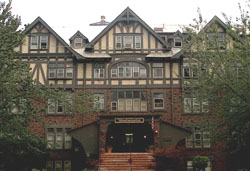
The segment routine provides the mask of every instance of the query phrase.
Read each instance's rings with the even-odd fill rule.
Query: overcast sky
[[[39,16],[44,20],[67,42],[70,37],[78,30],[80,31],[91,41],[104,27],[89,26],[89,24],[100,21],[100,16],[102,15],[106,16],[106,20],[110,22],[114,19],[128,6],[142,19],[153,28],[164,25],[188,24],[193,23],[193,19],[198,17],[197,10],[198,6],[201,10],[202,14],[205,19],[210,20],[215,15],[216,15],[223,20],[221,13],[224,12],[228,15],[233,16],[239,16],[239,12],[238,3],[241,3],[244,7],[246,0],[13,0],[12,7],[13,13],[21,16],[22,24],[27,24],[32,22]]]

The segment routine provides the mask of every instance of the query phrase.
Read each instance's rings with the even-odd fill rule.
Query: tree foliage
[[[35,135],[29,128],[30,124],[37,122],[43,123],[43,117],[46,111],[46,104],[49,98],[63,103],[66,109],[73,108],[73,112],[81,113],[87,113],[87,108],[91,109],[88,104],[93,101],[93,99],[90,94],[79,92],[79,96],[76,96],[76,100],[82,105],[73,106],[64,99],[65,94],[64,91],[56,90],[41,84],[35,84],[31,77],[29,64],[24,62],[20,59],[17,58],[18,54],[15,49],[24,42],[24,36],[19,28],[21,21],[20,17],[11,13],[11,1],[7,3],[0,1],[0,171],[2,167],[6,170],[18,170],[42,167],[44,160],[48,154],[47,145],[46,140],[42,137]]]
[[[186,56],[193,60],[193,64],[190,69],[195,73],[195,78],[187,81],[186,82],[184,90],[188,91],[192,91],[192,93],[201,103],[205,101],[209,103],[209,119],[214,126],[212,130],[213,132],[213,137],[216,143],[223,144],[225,150],[229,152],[231,156],[247,154],[250,152],[250,92],[250,39],[249,35],[250,23],[249,15],[247,9],[242,10],[240,5],[241,16],[234,23],[233,19],[225,15],[226,23],[224,31],[225,33],[225,41],[221,42],[218,35],[222,33],[221,23],[216,21],[206,28],[200,29],[199,33],[196,29],[205,26],[201,14],[195,25],[194,29],[190,29],[190,37],[192,38],[190,48],[186,52]],[[214,33],[213,38],[208,39],[208,33]]]

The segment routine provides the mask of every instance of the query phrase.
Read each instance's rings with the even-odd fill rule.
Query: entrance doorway
[[[106,146],[112,146],[112,151],[115,152],[145,152],[148,148],[149,146],[154,144],[154,134],[152,130],[151,125],[147,123],[114,123],[110,125],[109,125],[106,136]]]

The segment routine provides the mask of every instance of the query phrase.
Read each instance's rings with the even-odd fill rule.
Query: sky
[[[50,26],[68,43],[70,37],[74,35],[79,29],[90,41],[101,32],[104,27],[96,26],[89,26],[90,23],[99,22],[102,15],[106,16],[106,21],[111,22],[125,9],[129,7],[144,21],[152,28],[166,25],[164,26],[186,25],[194,23],[193,19],[198,17],[197,9],[200,8],[203,18],[208,21],[215,15],[216,15],[223,20],[222,12],[226,13],[229,16],[235,17],[240,15],[238,4],[240,2],[244,8],[247,0],[12,0],[12,13],[21,16],[22,25],[31,23],[39,16]]]

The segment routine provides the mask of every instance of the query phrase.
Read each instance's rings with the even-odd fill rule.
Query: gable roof
[[[198,34],[200,34],[208,29],[213,23],[217,23],[221,26],[226,30],[227,29],[227,25],[221,20],[218,18],[220,17],[214,16],[205,26]],[[187,49],[191,47],[191,46],[194,42],[194,40],[191,40],[187,45],[185,48],[184,47],[178,57],[180,57]]]
[[[167,50],[169,50],[171,49],[163,39],[149,26],[138,16],[128,7],[117,17],[101,32],[90,42],[90,45],[93,45],[107,32],[119,21],[128,21],[126,22],[132,21],[136,21],[143,25],[149,32],[165,46]]]
[[[227,25],[218,17],[215,15],[205,26],[200,32],[202,31],[206,31],[209,27],[211,27],[212,24],[217,23],[226,30],[227,29]]]
[[[23,34],[27,34],[36,24],[41,23],[52,35],[56,37],[56,39],[58,39],[63,46],[67,48],[70,52],[78,58],[81,57],[82,59],[82,56],[73,50],[59,35],[40,17],[37,17],[32,23],[27,26],[23,32]]]
[[[72,40],[76,37],[80,37],[88,41],[88,38],[85,36],[78,30],[69,40],[71,41]]]

